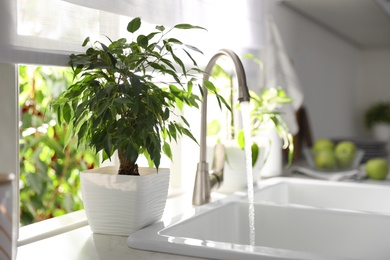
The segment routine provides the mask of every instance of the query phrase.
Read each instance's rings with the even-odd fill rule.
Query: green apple
[[[355,157],[355,156],[357,149],[356,145],[353,142],[349,141],[342,141],[337,144],[335,148],[335,154],[337,161],[338,165],[341,169],[345,169],[351,167],[352,164]]]
[[[338,167],[341,169],[347,169],[351,167],[353,163],[355,156],[354,154],[348,154],[340,153],[336,153],[335,155],[337,162]]]
[[[357,148],[355,144],[353,142],[349,141],[342,141],[338,143],[335,148],[335,152],[338,153],[352,154],[356,152]]]
[[[322,170],[333,170],[336,165],[336,159],[333,152],[321,151],[323,152],[319,152],[315,153],[315,163],[316,167]]]
[[[319,139],[317,139],[313,146],[313,150],[315,153],[325,151],[333,151],[335,145],[334,144],[331,140],[323,138]]]
[[[365,169],[368,177],[372,179],[378,180],[382,180],[386,179],[387,175],[388,175],[389,167],[388,161],[382,158],[373,158],[369,160],[368,160],[365,166]]]

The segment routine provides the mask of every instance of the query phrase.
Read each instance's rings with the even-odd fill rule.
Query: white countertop
[[[30,225],[20,229],[20,240],[16,260],[29,260],[31,259],[50,260],[54,259],[59,260],[94,260],[99,259],[104,260],[141,259],[182,259],[189,260],[198,258],[167,254],[133,249],[127,246],[127,237],[93,234],[86,220],[84,211],[80,211],[63,216]],[[182,194],[170,197],[167,201],[163,219],[169,219],[192,208],[192,193],[188,192]],[[380,181],[366,180],[362,182],[390,185],[390,175],[386,181]],[[221,199],[221,195],[213,194],[213,200]],[[306,176],[293,174],[295,178],[307,178]],[[67,228],[61,228],[65,223],[69,224]],[[53,232],[53,226],[60,227]],[[35,236],[31,237],[32,233]]]
[[[58,218],[37,223],[21,228],[20,233],[20,240],[16,260],[29,260],[33,259],[48,260],[95,260],[99,259],[104,260],[141,259],[183,259],[188,260],[197,258],[146,251],[132,249],[127,246],[127,237],[96,234],[92,232],[86,220],[84,211],[79,211]],[[168,199],[163,219],[170,219],[170,218],[192,208],[191,197],[191,193],[185,193]],[[70,232],[63,228],[56,232],[47,232],[43,229],[51,230],[53,226],[58,226],[66,222],[71,223]],[[35,238],[31,239],[31,234],[35,234]],[[76,217],[79,221],[74,221]],[[41,239],[46,236],[49,238]],[[38,240],[33,242],[31,240]]]
[[[102,235],[92,233],[88,225],[83,227],[37,242],[22,246],[18,248],[17,259],[31,259],[50,260],[54,259],[59,260],[95,260],[99,259],[104,260],[141,259],[195,259],[195,258],[145,251],[132,249],[127,246],[127,237]]]

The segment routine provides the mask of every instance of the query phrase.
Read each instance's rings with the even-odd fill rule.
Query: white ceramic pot
[[[382,141],[389,142],[390,138],[390,124],[378,123],[373,126],[373,132],[375,139]]]
[[[260,175],[262,179],[270,178],[279,176],[283,175],[282,149],[283,150],[282,146],[283,142],[276,130],[277,129],[273,129],[263,133],[267,138],[270,142],[270,148],[267,160],[264,165],[261,169],[260,171]]]
[[[143,228],[160,220],[164,211],[169,187],[169,169],[159,169],[158,174],[154,168],[138,168],[144,176],[139,176],[117,175],[117,167],[113,166],[99,168],[85,171],[81,173],[81,187],[82,197],[88,221],[93,232],[103,234],[128,236],[130,233]]]
[[[233,193],[245,189],[247,186],[247,181],[246,160],[245,151],[239,148],[236,140],[229,140],[224,143],[226,155],[226,158],[224,166],[224,178],[222,183],[218,191],[222,193]],[[256,183],[260,178],[260,170],[264,164],[266,158],[269,150],[268,140],[261,137],[254,137],[252,141],[256,142],[260,149],[259,157],[256,163],[252,169],[253,173],[253,181]],[[210,146],[208,150],[209,165],[212,165],[213,152],[213,148]]]

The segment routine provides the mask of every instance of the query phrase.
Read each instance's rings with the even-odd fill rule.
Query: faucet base
[[[208,170],[208,163],[204,161],[198,163],[193,194],[193,205],[197,205],[197,206],[205,204],[210,202],[210,194],[211,190],[210,185],[210,178]]]

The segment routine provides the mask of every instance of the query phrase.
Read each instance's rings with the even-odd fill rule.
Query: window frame
[[[0,63],[0,76],[2,79],[0,86],[2,93],[0,96],[0,116],[0,122],[3,122],[0,126],[0,159],[1,171],[14,173],[16,178],[14,179],[12,187],[13,188],[12,217],[13,224],[12,241],[13,248],[12,253],[14,258],[16,254],[16,247],[15,247],[18,236],[19,218],[19,182],[18,182],[20,174],[19,167],[19,118],[19,111],[18,102],[19,98],[18,75],[17,65],[14,64]]]

